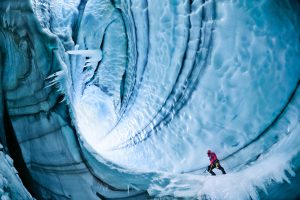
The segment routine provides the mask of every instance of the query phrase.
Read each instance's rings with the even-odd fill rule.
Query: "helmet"
[[[209,150],[208,149],[207,154],[211,154],[211,150]]]

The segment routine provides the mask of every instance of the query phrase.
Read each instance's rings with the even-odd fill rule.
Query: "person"
[[[214,176],[217,175],[212,171],[215,167],[216,168],[222,171],[223,174],[227,174],[226,173],[223,167],[221,166],[219,161],[215,153],[210,150],[208,150],[207,154],[209,158],[210,162],[210,164],[207,169],[207,170],[210,174]]]

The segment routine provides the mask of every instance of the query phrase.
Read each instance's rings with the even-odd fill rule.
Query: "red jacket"
[[[210,162],[210,164],[213,164],[217,159],[217,157],[215,153],[214,152],[210,152],[212,153],[208,154]]]

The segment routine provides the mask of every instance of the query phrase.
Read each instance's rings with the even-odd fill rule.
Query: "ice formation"
[[[11,157],[6,153],[4,147],[0,143],[0,195],[0,199],[3,200],[12,200],[17,199],[32,200],[33,198],[25,188],[22,183],[17,171],[13,165],[13,161]]]
[[[1,0],[0,5],[0,32],[1,106],[1,117],[0,142],[9,149],[13,158],[22,161],[17,168],[26,187],[36,199],[143,199],[159,197],[172,198],[227,199],[300,198],[300,193],[297,188],[299,182],[300,122],[300,3],[292,0],[263,0],[259,1],[237,0],[172,0]],[[7,198],[20,199],[13,195],[23,195],[22,199],[31,198],[11,167],[6,170],[1,169],[7,165],[0,163],[0,194]],[[215,150],[228,175],[211,177],[204,171],[209,163],[206,153],[208,149]],[[3,188],[11,188],[15,185],[15,189],[4,192]],[[19,154],[13,147],[21,148]],[[8,184],[8,177],[15,181]],[[5,160],[5,156],[0,156],[0,161]]]

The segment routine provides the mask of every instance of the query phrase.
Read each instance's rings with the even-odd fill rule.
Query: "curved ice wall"
[[[277,194],[295,199],[300,195],[297,191],[300,143],[299,132],[300,93],[299,89],[300,67],[300,4],[296,1],[279,1],[264,0],[259,2],[245,1],[208,1],[114,0],[3,0],[0,4],[1,77],[2,121],[11,124],[11,128],[4,127],[1,131],[1,142],[8,147],[13,143],[12,134],[22,153],[14,158],[23,160],[29,172],[24,179],[30,183],[31,191],[38,199],[105,199],[124,198],[143,199],[151,197],[170,197],[230,199],[263,198]],[[211,177],[203,172],[208,163],[207,148],[216,152],[228,173],[224,176]],[[291,181],[291,185],[279,183]]]

